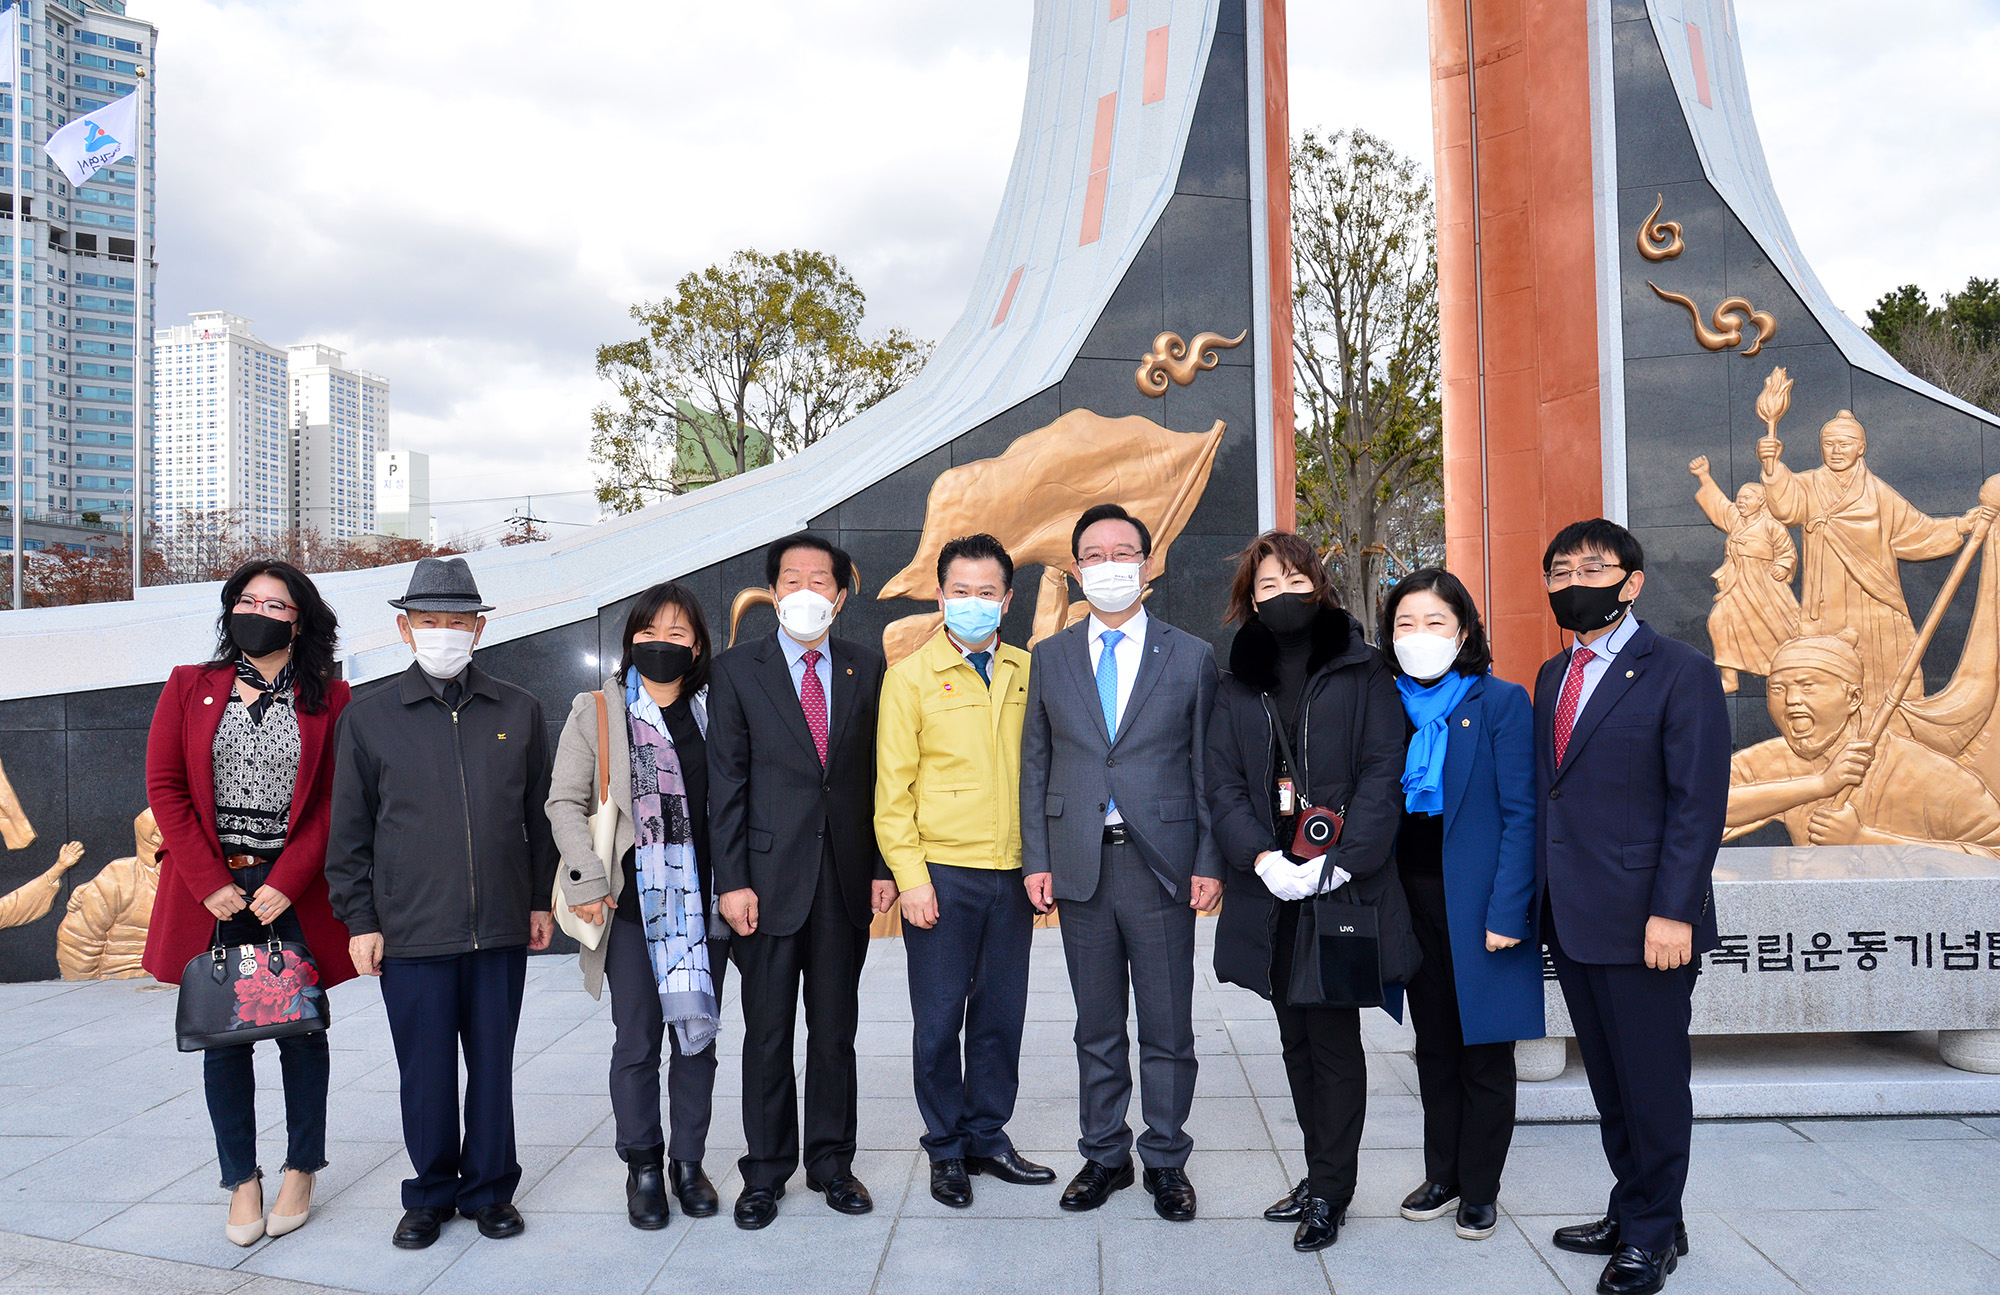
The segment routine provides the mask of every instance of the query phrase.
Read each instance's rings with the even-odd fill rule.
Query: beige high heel
[[[250,1223],[240,1224],[225,1222],[225,1234],[228,1240],[239,1247],[249,1247],[266,1235],[266,1221],[263,1215],[261,1178],[257,1179],[259,1200],[258,1205],[259,1217]]]
[[[303,1175],[306,1180],[307,1206],[295,1215],[279,1215],[274,1211],[267,1217],[265,1230],[267,1235],[274,1238],[283,1236],[295,1231],[304,1226],[310,1214],[311,1193],[316,1177],[312,1174],[308,1173]]]

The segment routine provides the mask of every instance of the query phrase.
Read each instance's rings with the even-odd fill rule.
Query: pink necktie
[[[804,667],[800,690],[800,700],[822,767],[826,764],[829,741],[828,710],[826,694],[816,669],[821,653],[816,649],[809,649],[800,656]]]
[[[1557,769],[1561,767],[1576,719],[1584,680],[1585,668],[1596,656],[1589,648],[1579,645],[1573,651],[1569,670],[1565,680],[1554,719],[1554,752]]]

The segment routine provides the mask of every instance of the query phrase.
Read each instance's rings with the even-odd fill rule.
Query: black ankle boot
[[[666,1227],[670,1221],[669,1197],[664,1174],[664,1148],[632,1153],[628,1157],[627,1197],[629,1218],[633,1226],[645,1230],[658,1230]]]

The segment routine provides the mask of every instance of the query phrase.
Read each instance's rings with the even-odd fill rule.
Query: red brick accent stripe
[[[1147,31],[1142,104],[1149,104],[1163,101],[1165,95],[1169,41],[1169,26],[1163,26]]]
[[[996,314],[989,327],[997,327],[1004,323],[1008,316],[1017,291],[1025,270],[1025,266],[1016,266],[1008,280]]]
[[[1685,24],[1699,103],[1706,107],[1713,107],[1709,77],[1701,31],[1692,21]]]
[[[1098,102],[1091,156],[1090,170],[1080,231],[1079,246],[1090,245],[1100,238],[1116,114],[1117,92],[1103,95]]]

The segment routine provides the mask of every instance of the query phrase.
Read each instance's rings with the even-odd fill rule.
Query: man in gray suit
[[[1102,504],[1083,512],[1072,534],[1073,571],[1093,610],[1088,618],[1035,646],[1023,739],[1021,780],[1024,883],[1038,911],[1060,902],[1063,943],[1077,1009],[1082,1167],[1061,1197],[1064,1210],[1091,1210],[1133,1181],[1132,1132],[1126,1121],[1132,1088],[1126,1027],[1128,992],[1135,999],[1141,1052],[1141,1101],[1146,1130],[1136,1139],[1157,1214],[1173,1222],[1194,1219],[1197,1196],[1184,1170],[1193,1144],[1185,1131],[1197,1075],[1192,1016],[1194,917],[1220,898],[1223,860],[1211,836],[1201,777],[1205,730],[1218,676],[1210,644],[1149,617],[1140,602],[1152,553],[1149,530],[1117,504]]]

